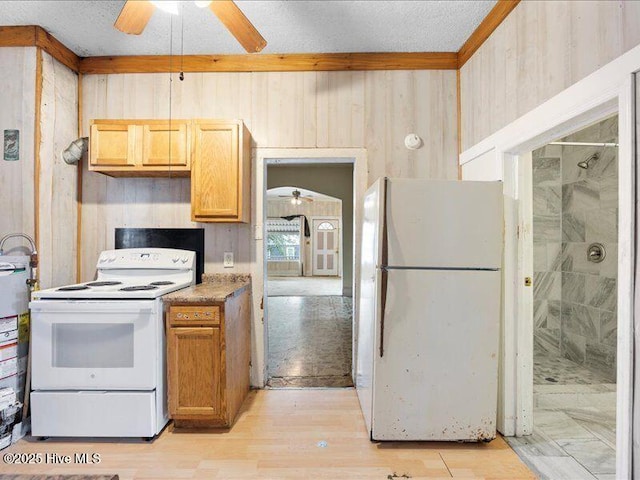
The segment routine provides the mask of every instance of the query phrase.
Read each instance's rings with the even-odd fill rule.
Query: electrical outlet
[[[224,258],[223,262],[224,268],[230,268],[234,266],[234,256],[233,252],[224,252]]]

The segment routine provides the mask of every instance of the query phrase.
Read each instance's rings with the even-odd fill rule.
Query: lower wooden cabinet
[[[249,390],[250,362],[250,296],[247,288],[242,292],[219,303],[170,305],[167,312],[167,356],[169,413],[176,427],[231,427]]]
[[[222,403],[220,379],[221,375],[221,358],[220,327],[176,327],[169,330],[170,371],[169,380],[169,387],[171,392],[170,411],[173,418],[200,418],[204,417],[221,421]]]

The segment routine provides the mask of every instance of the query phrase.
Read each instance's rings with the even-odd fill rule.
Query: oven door
[[[162,361],[158,353],[159,337],[162,333],[162,313],[159,303],[153,300],[111,301],[65,300],[39,300],[31,302],[32,378],[32,389],[37,390],[153,390],[156,386],[157,362]]]

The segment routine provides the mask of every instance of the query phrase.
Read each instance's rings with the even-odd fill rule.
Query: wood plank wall
[[[462,151],[467,149],[581,79],[640,43],[640,1],[525,1],[519,4],[461,69],[461,125]]]
[[[1,49],[0,62],[0,71],[6,72],[0,76],[0,92],[2,92],[2,104],[0,108],[0,143],[3,142],[3,131],[9,129],[16,129],[20,131],[20,159],[16,161],[3,161],[3,148],[0,148],[0,177],[1,181],[0,196],[0,212],[0,236],[10,233],[24,233],[35,237],[34,202],[34,139],[36,47],[6,47]],[[25,254],[29,249],[17,248],[23,245],[18,239],[7,242],[5,254]]]
[[[39,195],[39,243],[40,265],[39,274],[41,289],[75,282],[77,241],[76,235],[77,223],[76,191],[78,166],[66,164],[61,157],[61,153],[73,141],[78,138],[78,75],[47,53],[42,51],[42,96],[40,110]]]
[[[254,147],[292,148],[315,147],[365,147],[368,152],[369,183],[383,175],[423,178],[457,179],[456,71],[419,71],[208,73],[187,73],[182,83],[174,73],[170,95],[168,74],[120,74],[83,76],[82,99],[82,125],[86,136],[90,118],[169,118],[169,97],[171,96],[171,118],[239,118],[245,121],[252,135]],[[93,278],[98,252],[113,247],[114,228],[122,226],[137,227],[175,227],[194,226],[189,218],[189,179],[114,179],[87,170],[83,174],[82,239],[82,279]],[[223,251],[235,251],[235,267],[224,271],[248,272],[252,270],[256,253],[250,225],[206,225],[206,270],[210,272],[222,271]],[[404,137],[413,131],[424,139],[425,147],[412,152],[404,147]]]
[[[0,57],[0,70],[13,73],[0,77],[3,104],[0,110],[0,136],[5,129],[20,129],[20,160],[15,162],[0,160],[0,176],[2,183],[0,190],[0,204],[4,207],[0,216],[0,236],[9,233],[25,233],[35,238],[39,254],[39,276],[41,289],[75,282],[76,230],[76,167],[63,164],[59,154],[69,143],[77,138],[77,74],[37,47],[2,47]],[[28,245],[18,240],[9,240],[5,254],[27,253],[28,249],[19,247]],[[36,66],[40,59],[41,67]]]

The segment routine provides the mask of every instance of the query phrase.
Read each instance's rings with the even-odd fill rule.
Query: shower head
[[[589,162],[593,160],[598,160],[600,155],[596,152],[591,156],[587,159],[578,163],[577,166],[583,169],[588,169],[589,167]]]

